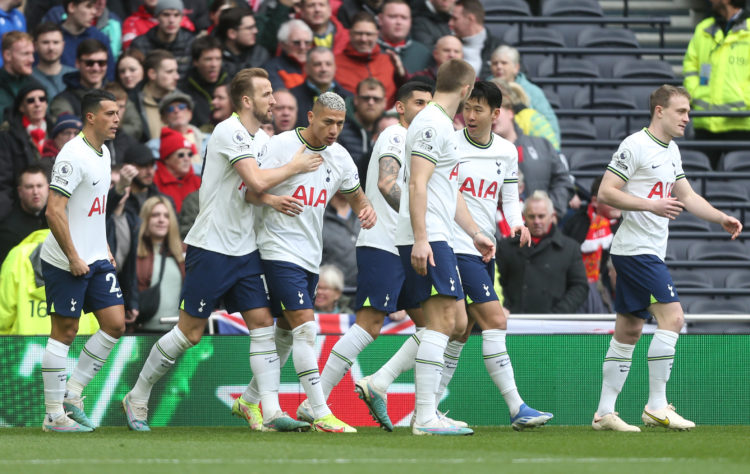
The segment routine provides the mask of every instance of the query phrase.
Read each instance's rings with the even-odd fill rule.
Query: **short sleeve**
[[[434,164],[438,162],[439,150],[442,144],[435,128],[431,126],[427,125],[416,131],[411,149],[411,154],[426,159]]]
[[[394,133],[388,138],[388,142],[381,153],[377,158],[379,160],[385,157],[390,157],[398,161],[399,165],[403,166],[405,150],[405,138],[403,135]]]
[[[677,156],[675,162],[675,181],[686,178],[686,174],[685,173],[682,165],[681,156],[679,152],[676,153]]]
[[[615,174],[623,180],[623,181],[628,182],[630,178],[637,168],[637,160],[632,145],[627,141],[623,141],[617,151],[613,155],[609,165],[607,166],[607,170]]]
[[[83,179],[85,172],[81,164],[63,158],[56,162],[53,168],[49,188],[58,192],[66,197],[70,198],[74,190]]]
[[[219,148],[213,151],[224,157],[233,165],[240,160],[250,158],[255,158],[255,151],[253,145],[253,138],[243,127],[237,127],[228,135],[222,135],[215,145]]]
[[[258,164],[259,168],[268,169],[277,168],[283,165],[283,164],[279,158],[281,153],[280,149],[283,148],[280,144],[280,137],[270,137],[272,138],[258,150],[255,151],[257,155],[256,159]]]
[[[351,157],[349,156],[345,156],[345,162],[342,173],[341,182],[339,190],[342,194],[346,194],[354,192],[360,188],[359,176],[358,175],[358,170]]]

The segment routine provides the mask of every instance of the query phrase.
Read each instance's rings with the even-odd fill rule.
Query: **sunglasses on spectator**
[[[192,154],[188,151],[181,151],[176,154],[177,159],[190,158],[192,157]]]
[[[43,96],[39,97],[30,97],[26,98],[25,102],[28,104],[33,104],[36,102],[42,103],[46,103],[47,102],[47,98],[46,96]]]
[[[383,101],[385,97],[369,96],[360,95],[358,98],[363,101],[368,102],[372,102],[379,103]]]
[[[177,103],[179,104],[174,104],[167,107],[167,111],[170,113],[177,112],[175,111],[181,110],[179,111],[185,110],[188,108],[187,104],[183,103]]]
[[[100,67],[106,67],[107,65],[107,60],[97,60],[87,59],[89,60],[84,60],[83,62],[86,67],[94,67],[92,66],[97,65]]]
[[[313,42],[312,41],[304,40],[293,40],[289,41],[295,46],[300,47],[307,46],[311,46]]]

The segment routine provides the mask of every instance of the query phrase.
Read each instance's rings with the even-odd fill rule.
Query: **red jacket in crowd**
[[[361,53],[354,50],[349,43],[342,53],[335,56],[336,68],[336,74],[335,79],[340,86],[356,95],[357,84],[367,77],[373,77],[379,80],[385,87],[386,107],[389,108],[393,105],[397,88],[394,77],[395,69],[391,59],[387,54],[381,53],[380,48],[377,44],[371,53]]]
[[[158,20],[150,13],[146,9],[145,5],[141,5],[138,10],[124,20],[122,26],[122,33],[123,51],[127,50],[131,43],[136,37],[144,34],[158,24]],[[187,15],[183,15],[180,26],[194,33],[195,28],[192,22]]]
[[[199,189],[201,182],[201,178],[195,174],[192,167],[190,167],[188,174],[181,179],[179,179],[170,172],[161,160],[157,160],[157,168],[154,177],[154,183],[160,192],[172,198],[174,202],[177,213],[181,211],[182,202],[188,194]]]

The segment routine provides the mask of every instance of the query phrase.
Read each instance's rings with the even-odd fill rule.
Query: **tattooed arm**
[[[386,155],[379,158],[379,167],[378,188],[388,204],[398,213],[401,195],[401,190],[397,181],[398,174],[401,167],[400,163],[394,156]]]

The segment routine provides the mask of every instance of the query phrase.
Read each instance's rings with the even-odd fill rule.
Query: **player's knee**
[[[118,323],[111,323],[106,326],[101,328],[106,334],[116,339],[118,339],[124,334],[125,330],[125,324],[123,320],[122,322]]]
[[[293,337],[297,340],[301,340],[312,347],[315,344],[316,336],[316,325],[313,321],[312,323],[308,322],[303,324],[299,326],[293,330]]]

